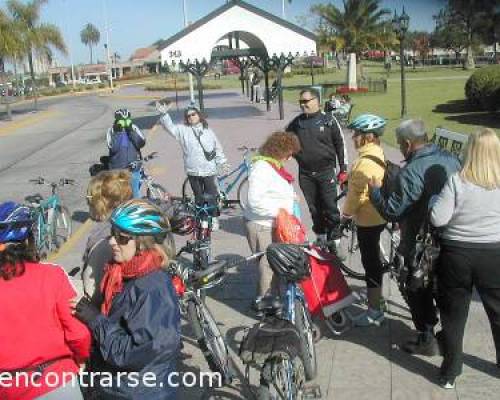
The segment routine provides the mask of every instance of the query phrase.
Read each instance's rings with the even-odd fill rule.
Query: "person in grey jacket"
[[[489,319],[496,350],[497,367],[500,367],[500,270],[499,266],[500,254],[500,140],[492,129],[484,129],[469,136],[464,166],[460,172],[452,175],[437,198],[431,212],[431,224],[443,228],[440,236],[441,250],[439,267],[437,271],[438,281],[438,301],[443,329],[442,333],[443,359],[440,372],[441,383],[444,388],[454,388],[454,379],[462,373],[463,355],[463,337],[473,286],[475,286]]]
[[[202,115],[197,107],[191,105],[187,107],[184,113],[184,124],[175,124],[172,120],[168,112],[172,103],[168,105],[157,103],[157,109],[162,115],[160,120],[165,130],[177,140],[182,148],[183,154],[185,171],[187,175],[194,194],[196,203],[202,205],[203,203],[203,194],[208,194],[216,198],[219,192],[216,180],[217,175],[223,170],[227,170],[227,160],[225,156],[221,145],[214,132],[209,128],[206,120]],[[214,217],[213,224],[215,228],[218,224]]]
[[[393,222],[400,222],[401,230],[401,242],[398,251],[403,256],[407,268],[415,247],[417,234],[428,216],[428,206],[430,198],[440,192],[448,177],[460,168],[460,164],[457,158],[450,153],[442,150],[436,145],[428,143],[428,138],[423,121],[419,120],[407,120],[402,122],[396,130],[396,136],[401,152],[405,158],[406,164],[399,173],[395,189],[387,199],[383,197],[380,188],[381,182],[370,181],[370,199],[377,210],[384,219]],[[438,347],[434,332],[434,327],[438,320],[431,287],[408,291],[408,301],[413,321],[418,332],[417,340],[412,340],[402,345],[402,349],[410,353],[432,356],[438,352]]]

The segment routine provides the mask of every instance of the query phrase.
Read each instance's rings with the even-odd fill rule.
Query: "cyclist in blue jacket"
[[[99,399],[175,399],[175,389],[169,381],[169,375],[176,370],[176,364],[180,351],[180,314],[178,300],[169,275],[163,268],[174,256],[161,245],[170,231],[169,223],[158,208],[144,200],[130,200],[115,209],[110,218],[112,227],[109,241],[114,259],[106,265],[101,287],[104,299],[100,310],[93,305],[89,299],[84,297],[76,306],[75,315],[88,325],[93,335],[95,348],[91,358],[91,372],[100,372],[101,379],[93,380]],[[101,377],[112,376],[111,382]]]

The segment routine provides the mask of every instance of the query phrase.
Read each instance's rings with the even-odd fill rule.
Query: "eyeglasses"
[[[299,100],[299,104],[306,104],[315,99],[317,98],[315,97],[313,97],[309,99],[301,99]]]
[[[114,229],[111,230],[111,235],[109,236],[109,240],[112,236],[115,239],[118,245],[127,245],[129,241],[135,239],[131,236],[122,234],[121,232]]]
[[[196,114],[198,113],[189,113],[185,115],[188,117],[188,118],[194,116],[198,115]]]

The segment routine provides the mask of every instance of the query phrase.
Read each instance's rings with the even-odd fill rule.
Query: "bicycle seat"
[[[269,296],[265,296],[257,300],[254,304],[255,309],[259,315],[264,315],[268,316],[273,315],[279,315],[282,311],[284,306],[282,300],[278,297]]]
[[[25,201],[26,201],[32,204],[36,204],[40,203],[43,199],[43,198],[40,194],[36,193],[38,194],[30,195],[25,197]]]

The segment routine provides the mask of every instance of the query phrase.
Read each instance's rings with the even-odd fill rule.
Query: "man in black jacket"
[[[401,152],[405,158],[406,164],[401,170],[397,178],[395,190],[386,199],[382,194],[378,183],[370,180],[370,200],[378,211],[387,221],[400,222],[401,226],[401,241],[398,251],[403,257],[407,267],[411,268],[410,262],[415,249],[416,237],[423,223],[428,216],[430,198],[440,193],[449,176],[458,171],[460,167],[459,160],[450,153],[439,149],[435,144],[428,143],[428,137],[423,121],[419,120],[407,120],[402,122],[396,130],[396,136]],[[438,321],[434,298],[431,286],[413,288],[409,281],[408,301],[413,321],[418,333],[416,340],[410,340],[401,347],[409,353],[433,356],[438,352],[438,344],[434,334],[434,328]]]
[[[299,103],[303,113],[290,122],[286,130],[295,133],[299,138],[302,150],[295,155],[299,168],[299,183],[308,205],[313,221],[313,230],[320,239],[338,239],[342,235],[339,229],[340,215],[336,202],[337,192],[337,183],[343,184],[347,177],[347,155],[341,127],[335,119],[321,112],[319,94],[315,89],[306,89],[301,91]]]

